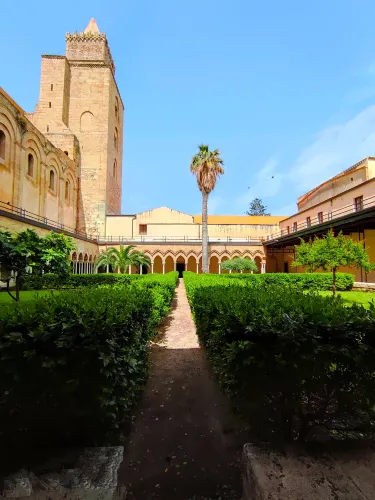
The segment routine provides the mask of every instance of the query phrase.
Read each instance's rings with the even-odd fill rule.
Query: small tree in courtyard
[[[254,261],[250,259],[245,257],[245,258],[238,257],[233,259],[222,262],[221,266],[222,270],[232,271],[237,272],[249,271],[254,272],[258,271],[257,265]]]
[[[248,211],[244,212],[248,215],[253,216],[268,216],[271,214],[266,212],[267,211],[267,207],[263,204],[262,200],[258,198],[256,198],[250,202]]]
[[[50,273],[55,273],[61,275],[67,274],[70,270],[69,257],[70,252],[75,248],[73,241],[64,235],[52,232],[43,238],[38,236],[36,232],[29,229],[14,235],[8,232],[0,232],[0,264],[1,272],[0,276],[1,280],[6,282],[8,294],[18,302],[21,282],[24,275],[31,272],[35,274]],[[10,281],[14,277],[15,281],[15,297],[10,291]]]
[[[356,242],[349,238],[345,238],[341,231],[336,238],[332,229],[328,233],[321,238],[317,237],[313,240],[306,242],[301,239],[301,244],[295,247],[295,260],[291,266],[303,266],[308,272],[313,272],[318,269],[329,270],[333,273],[333,281],[332,286],[333,296],[336,292],[336,272],[339,267],[355,267],[360,268],[367,272],[374,268],[374,264],[370,263],[368,255],[363,245],[363,241]]]

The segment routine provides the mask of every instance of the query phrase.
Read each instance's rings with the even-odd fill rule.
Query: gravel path
[[[129,498],[137,500],[161,499],[166,500],[230,499],[237,500],[241,498],[242,484],[240,466],[242,446],[246,441],[239,429],[228,403],[213,379],[205,358],[205,354],[199,345],[183,283],[180,279],[171,311],[152,349],[152,371],[141,406],[135,420],[119,473],[119,483],[126,486],[130,492]]]

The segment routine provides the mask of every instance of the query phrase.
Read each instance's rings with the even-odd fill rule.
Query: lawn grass
[[[367,308],[368,308],[371,301],[375,301],[375,293],[370,292],[352,291],[341,291],[336,294],[340,295],[345,302],[349,305],[353,303],[360,304]],[[321,291],[320,294],[324,296],[328,296],[332,295],[332,292],[328,291]]]
[[[32,290],[30,291],[21,291],[20,294],[20,302],[26,302],[34,300],[37,300],[39,297],[44,296],[51,293],[51,291],[47,290],[36,291]],[[2,291],[1,293],[0,291],[0,304],[2,304],[15,303],[15,302],[10,296],[7,292]],[[15,296],[15,291],[10,292]],[[55,291],[54,291],[54,293],[59,293]]]

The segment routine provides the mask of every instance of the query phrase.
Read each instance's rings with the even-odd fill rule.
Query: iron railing
[[[362,202],[356,201],[338,209],[327,212],[318,212],[316,217],[305,218],[305,220],[300,222],[293,221],[286,227],[275,233],[270,234],[266,238],[267,241],[271,241],[284,236],[293,235],[303,230],[326,223],[349,214],[358,213],[364,210],[375,206],[375,196],[371,196],[361,201]],[[294,217],[302,216],[304,214],[296,214]],[[319,210],[318,206],[316,210]]]
[[[107,243],[123,243],[127,242],[142,243],[162,242],[193,243],[201,243],[202,239],[197,237],[189,236],[183,236],[179,237],[171,236],[123,236],[109,236],[105,237],[99,236],[98,242],[102,244]],[[260,243],[260,240],[249,237],[237,238],[227,236],[229,237],[209,237],[208,241],[212,243],[215,242],[221,242],[225,243],[230,242],[243,242]]]
[[[168,243],[201,243],[202,239],[198,237],[188,236],[174,237],[176,236],[149,236],[145,235],[133,236],[126,236],[122,235],[116,236],[105,236],[89,234],[45,217],[29,211],[21,207],[14,206],[9,203],[0,201],[0,211],[7,212],[25,220],[25,222],[38,222],[43,224],[52,229],[57,229],[61,231],[69,233],[78,237],[87,239],[100,244],[143,243],[163,242]],[[246,243],[261,244],[261,241],[250,237],[235,238],[235,237],[225,236],[227,237],[209,237],[208,240],[211,243]]]
[[[41,223],[46,225],[54,229],[58,229],[62,231],[70,233],[82,238],[88,239],[93,241],[97,241],[97,237],[63,224],[43,216],[38,215],[23,208],[19,207],[0,201],[0,210],[10,213],[28,221],[33,221]]]

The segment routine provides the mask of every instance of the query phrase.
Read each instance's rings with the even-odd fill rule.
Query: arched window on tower
[[[70,182],[68,178],[65,183],[65,200],[68,204],[70,201]]]
[[[119,102],[117,96],[115,98],[115,117],[118,122],[119,119]]]
[[[29,153],[28,156],[27,173],[28,176],[33,177],[34,177],[34,157],[32,153]]]
[[[117,178],[117,162],[118,161],[114,160],[113,167],[113,176],[116,180]]]
[[[0,160],[5,160],[6,146],[6,138],[5,134],[1,129],[0,132]]]
[[[118,132],[117,128],[115,128],[114,137],[114,147],[117,152],[118,149]]]
[[[51,191],[55,191],[55,174],[54,170],[51,169],[49,173],[49,188]]]

